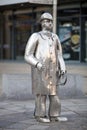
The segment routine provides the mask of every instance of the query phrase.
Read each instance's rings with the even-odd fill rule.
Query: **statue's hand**
[[[67,81],[67,71],[65,70],[66,71],[61,71],[60,74],[59,80],[60,78],[59,83],[60,81],[59,85],[65,85]]]
[[[68,71],[65,70],[61,70],[60,74],[63,75]]]
[[[43,62],[42,66],[42,70],[45,70],[46,68],[46,66]]]
[[[42,71],[46,69],[46,68],[45,64],[38,63],[37,65],[37,69],[40,71]]]
[[[39,71],[42,70],[42,64],[40,63],[38,63],[37,66],[36,66]]]

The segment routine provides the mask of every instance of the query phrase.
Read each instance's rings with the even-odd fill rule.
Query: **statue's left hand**
[[[65,70],[61,70],[60,74],[63,75],[67,73],[67,71]]]

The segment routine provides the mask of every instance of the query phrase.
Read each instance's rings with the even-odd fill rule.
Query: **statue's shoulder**
[[[38,40],[39,36],[38,32],[34,32],[36,33],[32,33],[29,39],[32,40]]]
[[[31,35],[32,37],[36,37],[40,34],[37,34],[40,32],[36,32]]]
[[[36,33],[39,35],[43,35],[43,31],[40,31]]]
[[[45,35],[44,35],[43,31],[38,31],[40,32],[37,32],[38,37],[44,39],[45,39]]]
[[[56,39],[58,38],[58,35],[52,32],[52,37]]]

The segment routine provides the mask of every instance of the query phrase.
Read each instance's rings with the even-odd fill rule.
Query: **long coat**
[[[39,31],[41,32],[34,33],[32,34],[27,43],[25,51],[25,57],[24,57],[27,62],[31,65],[32,71],[32,92],[35,94],[41,94],[46,95],[44,94],[51,95],[56,95],[57,91],[57,84],[58,78],[56,74],[59,70],[59,66],[61,70],[62,69],[65,69],[65,65],[62,56],[62,51],[60,42],[58,36],[56,34],[49,32]],[[43,64],[44,63],[46,67],[45,70],[41,71],[40,71],[36,68],[36,64],[39,62]],[[59,57],[61,58],[58,58]]]

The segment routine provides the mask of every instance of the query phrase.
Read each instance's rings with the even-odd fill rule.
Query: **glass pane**
[[[26,44],[30,35],[32,31],[32,27],[34,22],[33,23],[32,15],[30,14],[22,14],[20,15],[16,15],[15,18],[15,29],[14,27],[15,31],[15,57],[17,60],[22,59],[24,59],[24,53]]]
[[[65,60],[79,60],[80,46],[80,27],[79,22],[79,18],[78,14],[77,16],[76,15],[80,11],[78,10],[63,10],[58,12],[61,12],[59,13],[60,15],[58,19],[58,34],[62,45],[63,51],[63,55]]]

